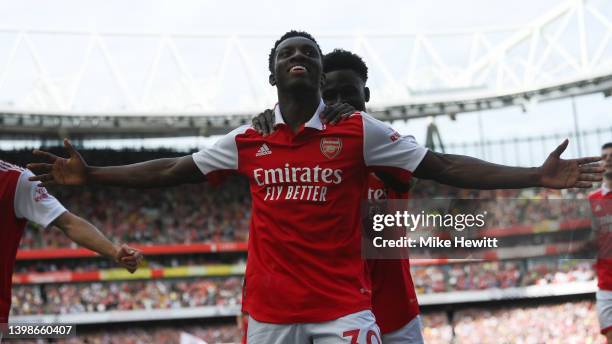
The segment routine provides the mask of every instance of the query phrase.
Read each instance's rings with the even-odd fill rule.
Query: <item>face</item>
[[[312,40],[302,37],[293,37],[285,40],[280,43],[276,50],[274,69],[274,74],[270,76],[270,84],[276,86],[280,89],[306,88],[311,89],[318,89],[322,84],[324,77],[322,73],[322,58],[316,45]]]
[[[605,169],[604,173],[604,177],[609,180],[612,180],[612,147],[608,147],[610,148],[603,149],[601,157],[602,157],[601,163],[602,165]]]
[[[322,96],[326,105],[333,105],[339,103],[348,103],[360,111],[365,111],[365,104],[369,99],[369,90],[357,73],[351,70],[339,70],[326,73],[326,77],[325,82],[322,88]]]

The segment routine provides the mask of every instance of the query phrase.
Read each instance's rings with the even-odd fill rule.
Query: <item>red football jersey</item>
[[[382,334],[389,333],[399,329],[415,318],[420,312],[415,290],[410,271],[410,264],[408,259],[380,259],[378,260],[367,260],[367,272],[370,276],[372,285],[372,309]],[[398,192],[386,187],[382,181],[372,173],[368,178],[367,199],[377,201],[388,199],[408,199],[409,192]]]
[[[0,229],[2,232],[2,240],[0,240],[0,323],[7,323],[11,302],[11,290],[13,269],[16,256],[17,249],[26,224],[26,220],[16,218],[15,213],[14,201],[17,184],[22,171],[11,166],[7,165],[0,161]]]
[[[38,182],[31,182],[27,179],[34,174],[29,171],[0,160],[0,229],[1,233],[0,248],[0,323],[8,322],[8,318],[11,302],[11,289],[13,269],[19,244],[27,221],[32,221],[46,228],[54,220],[65,211],[64,207],[43,188],[37,186]]]
[[[612,191],[608,190],[605,192],[602,188],[588,195],[594,217],[597,224],[597,229],[598,257],[596,267],[598,278],[598,287],[603,290],[607,290],[612,291]]]
[[[285,124],[278,105],[275,110],[276,131],[264,138],[249,126],[243,126],[224,136],[211,147],[193,154],[194,162],[211,181],[228,172],[236,172],[248,176],[252,201],[252,214],[248,250],[243,309],[258,321],[272,323],[303,323],[328,321],[353,313],[371,308],[371,291],[361,255],[361,204],[369,172],[383,169],[401,179],[409,178],[426,153],[426,149],[416,144],[412,137],[400,137],[392,128],[364,113],[357,113],[336,125],[322,125],[319,116],[325,105],[322,101],[310,120],[296,134]]]

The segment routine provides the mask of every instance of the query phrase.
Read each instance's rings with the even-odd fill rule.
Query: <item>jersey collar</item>
[[[326,106],[321,98],[319,106],[309,121],[304,124],[304,127],[313,128],[319,130],[323,130],[323,125],[320,118],[321,113]],[[280,108],[278,104],[276,104],[274,109],[275,113],[275,126],[282,124],[286,125],[283,118]]]

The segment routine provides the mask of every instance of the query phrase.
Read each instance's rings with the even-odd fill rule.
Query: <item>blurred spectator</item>
[[[16,286],[13,291],[11,314],[16,315],[47,314],[63,314],[101,312],[116,310],[169,309],[205,306],[229,306],[238,304],[242,286],[241,278],[235,277],[221,279],[161,280],[79,284],[52,284],[39,286]]]

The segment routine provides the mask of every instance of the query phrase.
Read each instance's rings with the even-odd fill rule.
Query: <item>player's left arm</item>
[[[445,154],[428,151],[419,165],[414,172],[414,176],[425,179],[431,179],[441,183],[463,188],[482,189],[511,189],[531,187],[543,187],[559,189],[566,188],[590,188],[593,182],[597,182],[602,180],[603,167],[591,164],[600,160],[600,157],[589,157],[565,160],[560,157],[567,147],[570,141],[566,140],[552,152],[540,167],[524,168],[494,164],[468,156]]]
[[[514,167],[495,164],[467,156],[455,155],[432,152],[417,144],[413,136],[402,136],[386,124],[363,112],[364,140],[364,154],[366,166],[376,172],[389,171],[402,180],[413,175],[418,178],[434,180],[441,183],[462,188],[485,189],[509,189],[530,187],[567,188],[577,187],[584,188],[591,187],[593,182],[602,181],[603,167],[592,163],[599,161],[602,157],[590,157],[566,160],[559,158],[570,142],[566,140],[552,152],[540,167],[530,168]]]
[[[404,193],[409,192],[412,187],[416,184],[415,178],[410,178],[408,181],[397,178],[392,174],[384,171],[379,171],[374,173],[379,179],[383,181],[384,185],[389,188],[396,192]]]

